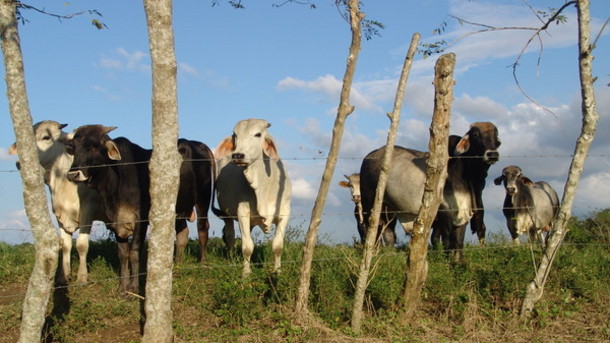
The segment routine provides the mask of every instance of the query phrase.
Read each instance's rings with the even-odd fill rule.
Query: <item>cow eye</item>
[[[261,137],[262,135],[260,132],[258,133],[257,134],[256,132],[255,137]]]
[[[43,141],[47,141],[51,139],[51,137],[47,135],[43,136],[42,139]]]

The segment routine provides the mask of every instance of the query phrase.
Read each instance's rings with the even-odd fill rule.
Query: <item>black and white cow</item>
[[[512,238],[515,243],[519,243],[519,236],[528,233],[531,239],[539,239],[544,246],[545,241],[543,231],[550,231],[552,222],[557,217],[559,206],[559,199],[557,193],[547,182],[543,181],[534,182],[522,174],[522,169],[517,166],[507,166],[502,171],[502,175],[496,178],[493,182],[497,185],[503,184],[506,192],[503,208],[503,213],[506,219],[507,226]]]

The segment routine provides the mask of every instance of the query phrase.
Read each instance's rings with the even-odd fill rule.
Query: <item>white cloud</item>
[[[16,159],[16,156],[8,154],[8,150],[5,148],[1,148],[0,146],[0,160],[4,160],[13,161]]]
[[[133,52],[130,52],[123,48],[118,48],[112,57],[102,56],[99,63],[99,66],[106,69],[116,70],[139,71],[143,71],[147,72],[150,71],[149,61],[145,60],[148,55],[141,51],[137,50]]]
[[[187,63],[181,62],[179,64],[178,62],[179,70],[189,75],[194,76],[199,76],[199,71],[195,68]]]
[[[602,172],[598,173],[592,174],[582,178],[576,193],[576,198],[574,204],[574,213],[587,213],[610,207],[610,172]]]
[[[354,82],[352,88],[350,95],[350,103],[359,110],[370,110],[378,112],[383,111],[377,102],[381,101],[385,101],[389,99],[393,99],[393,93],[387,91],[395,86],[396,80],[376,80],[372,81]],[[277,85],[278,90],[283,91],[297,89],[308,91],[322,96],[324,101],[333,104],[338,104],[342,86],[342,80],[337,79],[335,76],[327,74],[311,81],[300,80],[292,77],[287,77],[279,81]],[[336,113],[336,108],[332,112]]]
[[[302,178],[299,178],[295,180],[291,180],[292,188],[292,194],[293,198],[310,200],[314,200],[317,195],[317,190],[306,180]]]
[[[500,4],[490,1],[467,2],[463,1],[452,1],[450,11],[452,15],[471,22],[499,27],[507,27],[524,28],[473,34],[469,34],[484,27],[452,22],[450,29],[443,35],[431,38],[431,40],[443,39],[448,42],[459,40],[450,50],[457,54],[462,62],[466,64],[473,61],[481,61],[491,58],[499,58],[515,56],[523,49],[525,43],[536,31],[527,28],[537,28],[543,24],[534,13],[521,3],[513,5]],[[560,25],[550,25],[548,29],[540,38],[545,48],[563,47],[573,45],[577,42],[577,26],[574,10],[569,9],[564,13],[571,19]],[[540,49],[537,38],[531,44],[527,51],[533,51]]]

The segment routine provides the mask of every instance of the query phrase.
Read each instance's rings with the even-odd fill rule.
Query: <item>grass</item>
[[[321,244],[317,246],[312,271],[309,308],[315,319],[309,326],[296,326],[292,320],[302,252],[302,235],[294,233],[286,245],[281,274],[271,272],[273,256],[269,244],[259,242],[253,255],[254,269],[251,278],[242,280],[240,254],[228,254],[220,239],[211,239],[209,249],[209,261],[205,266],[197,263],[198,248],[196,242],[189,242],[186,259],[174,268],[173,303],[175,342],[527,342],[601,342],[610,340],[610,251],[609,245],[587,244],[576,231],[577,244],[567,241],[560,251],[541,301],[537,304],[534,317],[527,321],[519,319],[521,301],[535,271],[532,254],[538,259],[541,252],[537,247],[507,245],[503,239],[488,239],[487,247],[467,246],[464,253],[465,264],[452,265],[441,250],[429,251],[429,272],[422,296],[422,302],[413,321],[402,325],[398,320],[399,304],[403,285],[406,253],[404,249],[383,249],[374,261],[375,270],[366,295],[366,314],[362,335],[354,335],[350,328],[354,282],[360,259],[360,248],[356,246]],[[111,239],[92,243],[89,265],[91,283],[84,285],[72,285],[66,290],[57,290],[49,307],[49,325],[46,342],[80,343],[111,342],[140,342],[140,301],[121,297],[117,292],[116,249]],[[21,303],[34,260],[34,246],[26,244],[15,246],[0,244],[0,333],[0,342],[15,342],[18,336]]]

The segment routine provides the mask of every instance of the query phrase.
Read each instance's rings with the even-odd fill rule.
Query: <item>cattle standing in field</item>
[[[89,247],[89,238],[93,220],[107,221],[102,201],[98,193],[84,185],[71,182],[66,178],[66,173],[71,166],[73,159],[71,155],[67,154],[63,141],[68,134],[61,130],[68,125],[45,119],[33,126],[40,164],[44,170],[44,180],[49,189],[53,213],[56,217],[61,230],[62,250],[62,262],[60,266],[58,283],[65,284],[69,281],[71,270],[72,235],[79,229],[79,233],[76,243],[76,247],[79,257],[79,264],[77,274],[77,283],[86,283],[88,276],[87,265],[87,255]],[[15,142],[9,149],[9,154],[18,154]]]
[[[496,178],[494,182],[497,186],[503,183],[506,193],[503,208],[503,212],[506,219],[507,226],[512,238],[515,243],[519,243],[519,236],[528,232],[531,239],[540,239],[541,245],[545,243],[543,231],[550,231],[553,220],[557,217],[559,205],[559,199],[557,194],[553,188],[546,182],[542,181],[534,182],[522,174],[522,170],[516,166],[507,166],[502,171],[502,175]]]
[[[192,222],[193,206],[195,206],[197,217],[197,227],[200,250],[200,262],[205,262],[207,255],[207,246],[210,224],[209,225],[208,213],[213,195],[213,181],[215,174],[215,161],[213,153],[206,144],[194,140],[178,139],[178,149],[183,159],[180,171],[180,186],[177,199],[176,208],[176,261],[182,260],[183,253],[188,240],[188,232],[186,218],[189,218]]]
[[[444,248],[454,251],[454,259],[461,259],[465,231],[465,227],[478,210],[480,212],[478,220],[482,223],[483,212],[482,192],[489,167],[500,159],[497,150],[500,145],[497,129],[494,124],[487,122],[476,122],[471,125],[469,131],[462,137],[453,135],[449,137],[449,152],[448,173],[443,192],[443,198],[435,220],[433,239],[443,238]],[[388,172],[387,184],[383,200],[385,210],[396,214],[397,218],[407,233],[412,232],[413,222],[421,206],[426,176],[426,165],[427,153],[396,146]],[[363,161],[360,172],[362,204],[366,223],[373,203],[383,156],[386,148],[382,147],[368,154]]]
[[[352,200],[355,205],[354,213],[357,224],[357,229],[362,243],[364,243],[366,238],[366,224],[364,223],[364,219],[361,200],[360,183],[360,174],[356,173],[349,175],[344,175],[347,181],[343,180],[339,182],[339,186],[350,189]],[[378,233],[378,239],[380,234],[382,236],[384,245],[392,247],[396,242],[396,234],[395,230],[396,222],[396,217],[391,214],[383,212],[380,218],[380,223]]]
[[[105,127],[101,125],[85,125],[75,130],[69,142],[68,152],[75,157],[67,177],[72,181],[81,182],[98,191],[105,204],[106,212],[117,240],[120,264],[120,290],[125,291],[137,292],[139,287],[140,256],[146,234],[150,204],[149,188],[150,184],[148,165],[153,150],[145,149],[123,137],[112,139],[107,134],[116,127]],[[176,203],[178,239],[176,249],[176,256],[181,258],[188,235],[184,233],[185,223],[183,218],[193,218],[193,207],[197,207],[199,219],[198,226],[200,237],[206,240],[199,243],[202,247],[202,257],[205,257],[205,247],[209,226],[207,216],[207,210],[211,200],[211,179],[213,164],[209,150],[202,142],[179,140],[178,148],[184,159],[180,171],[180,186]],[[208,179],[201,180],[201,170],[210,169],[202,175],[207,175]],[[197,159],[198,164],[193,164],[193,158]]]
[[[260,119],[248,119],[240,121],[235,125],[232,136],[226,138],[220,143],[215,152],[218,163],[218,173],[215,186],[217,191],[219,209],[213,209],[214,213],[223,219],[225,225],[223,237],[229,249],[234,249],[234,220],[238,221],[241,234],[243,259],[243,277],[251,273],[250,259],[254,248],[251,231],[254,226],[258,226],[267,234],[270,230],[271,225],[275,223],[275,234],[272,244],[274,256],[274,270],[279,272],[285,231],[289,220],[290,210],[291,185],[288,176],[278,153],[275,142],[267,130],[270,125],[267,121]]]
[[[140,260],[148,223],[148,215],[150,207],[148,162],[151,156],[151,150],[145,149],[123,137],[112,139],[107,134],[116,127],[105,127],[101,125],[86,125],[76,129],[68,143],[67,151],[75,157],[67,177],[72,181],[83,183],[99,192],[104,202],[108,218],[111,222],[110,227],[114,232],[117,240],[120,266],[120,291],[139,292]]]

